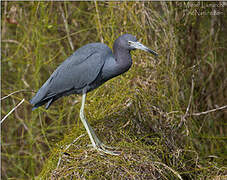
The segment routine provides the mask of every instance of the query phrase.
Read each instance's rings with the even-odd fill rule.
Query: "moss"
[[[226,174],[226,150],[225,141],[226,137],[225,110],[218,111],[198,116],[192,114],[196,112],[201,112],[225,105],[226,93],[226,68],[225,54],[227,27],[224,21],[226,17],[225,9],[220,6],[215,6],[216,11],[223,12],[220,16],[201,15],[196,17],[194,11],[211,11],[210,5],[219,5],[213,2],[206,2],[199,4],[191,2],[27,2],[3,2],[2,7],[2,58],[1,65],[2,85],[1,89],[2,97],[15,93],[1,101],[2,106],[1,113],[3,117],[25,97],[26,101],[13,112],[2,124],[2,179],[34,179],[70,179],[187,179],[222,179]],[[115,147],[121,152],[120,156],[102,155],[88,146],[89,139],[84,128],[80,122],[79,113],[81,96],[77,95],[62,98],[53,104],[50,109],[46,111],[43,107],[31,112],[31,106],[28,101],[47,79],[57,66],[73,52],[62,16],[62,9],[67,19],[69,34],[75,49],[91,42],[98,42],[102,41],[111,47],[116,37],[125,32],[136,35],[139,41],[158,52],[158,59],[138,50],[132,53],[133,65],[128,72],[109,81],[97,89],[89,93],[87,97],[85,113],[89,121],[103,142]],[[75,143],[71,144],[77,137],[80,137]],[[68,144],[72,145],[65,151]],[[192,81],[194,86],[192,95]]]

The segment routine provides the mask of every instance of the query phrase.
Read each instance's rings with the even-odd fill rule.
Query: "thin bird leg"
[[[95,133],[93,129],[90,124],[86,121],[87,123],[87,125],[89,129],[95,143],[95,144],[104,149],[107,148],[112,149],[116,149],[114,147],[108,146],[101,142]],[[86,93],[83,93],[85,94],[84,103],[85,105]],[[85,116],[84,114],[84,117],[86,120]]]
[[[83,93],[82,98],[82,103],[80,111],[80,117],[83,124],[87,132],[92,143],[93,147],[99,151],[109,154],[114,155],[119,155],[119,153],[110,151],[106,149],[105,148],[105,147],[102,142],[98,139],[95,133],[87,121],[84,114],[84,108],[86,96],[86,93]]]
[[[109,146],[108,146],[101,142],[97,136],[96,135],[94,131],[88,122],[87,123],[87,124],[91,133],[93,137],[95,142],[101,147],[105,149],[105,148],[114,149],[116,148]]]
[[[83,93],[82,99],[82,103],[80,111],[80,117],[83,124],[88,134],[90,139],[93,146],[94,147],[96,147],[96,144],[91,133],[89,129],[88,123],[84,115],[84,108],[86,96],[86,93]]]
[[[87,125],[89,129],[94,141],[95,141],[95,144],[104,149],[107,148],[112,149],[116,149],[114,147],[108,146],[101,142],[95,133],[93,129],[89,123],[87,121]],[[86,120],[85,116],[84,117]]]

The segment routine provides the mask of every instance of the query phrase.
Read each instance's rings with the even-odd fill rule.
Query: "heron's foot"
[[[118,151],[112,151],[105,148],[107,147],[109,147],[103,144],[102,145],[94,147],[97,151],[112,155],[119,155],[122,153]]]
[[[119,155],[122,153],[118,151],[112,151],[107,149],[116,149],[116,148],[108,146],[102,143],[98,143],[100,144],[95,144],[95,146],[94,146],[91,144],[87,145],[90,147],[92,147],[98,151],[101,152],[108,154],[115,155]]]
[[[106,144],[102,143],[103,142],[99,140],[99,139],[93,131],[94,139],[94,141],[97,147],[98,146],[102,148],[103,149],[107,149],[105,148],[110,149],[117,149],[117,148],[105,145]]]
[[[101,143],[100,146],[105,149],[105,148],[110,149],[117,149],[117,148],[110,146],[108,146],[103,143]]]

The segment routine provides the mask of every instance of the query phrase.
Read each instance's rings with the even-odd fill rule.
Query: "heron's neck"
[[[119,67],[119,68],[127,70],[131,67],[132,63],[131,55],[129,50],[122,49],[118,47],[117,48],[113,48],[113,52],[115,59],[116,63]]]

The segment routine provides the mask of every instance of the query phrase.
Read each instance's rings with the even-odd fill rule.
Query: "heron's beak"
[[[139,42],[138,41],[136,42],[132,41],[128,41],[130,46],[136,48],[136,49],[140,49],[153,54],[153,55],[158,56],[158,55],[159,54],[154,51],[145,46]]]

